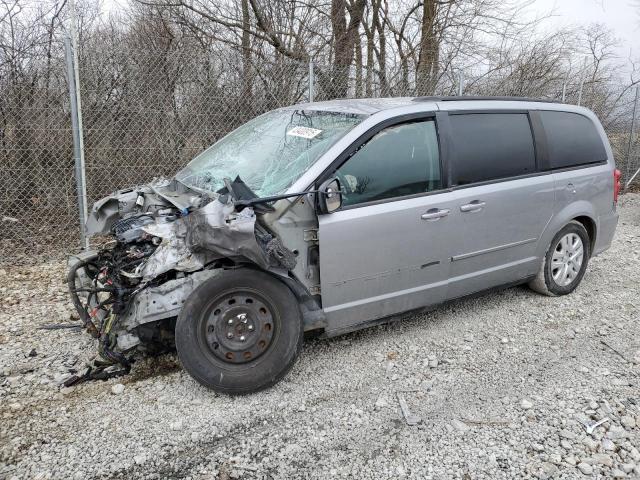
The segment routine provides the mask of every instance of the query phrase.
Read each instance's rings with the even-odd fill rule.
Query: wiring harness
[[[117,339],[114,331],[120,317],[127,309],[132,298],[140,291],[150,285],[142,282],[138,270],[146,259],[155,251],[155,245],[151,242],[139,242],[127,245],[118,242],[110,248],[104,248],[91,258],[77,263],[70,268],[67,279],[72,301],[86,330],[98,341],[98,356],[83,375],[70,378],[65,384],[69,386],[90,379],[102,379],[128,374],[131,367],[131,361],[122,353],[117,350]],[[77,281],[80,271],[89,281],[79,286]]]

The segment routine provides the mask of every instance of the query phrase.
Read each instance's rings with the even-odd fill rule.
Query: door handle
[[[482,201],[472,201],[474,202],[460,206],[460,211],[470,213],[479,211],[483,209],[486,205],[486,203]]]
[[[445,217],[449,215],[450,211],[449,209],[430,209],[425,213],[421,215],[421,219],[426,220],[437,220],[443,217]]]

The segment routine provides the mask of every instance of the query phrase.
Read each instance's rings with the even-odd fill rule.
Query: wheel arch
[[[566,225],[572,221],[577,221],[585,227],[590,238],[590,249],[593,253],[597,234],[597,216],[592,204],[586,201],[577,201],[567,205],[553,215],[540,239],[538,246],[537,254],[539,258],[543,258],[550,243],[555,235]]]
[[[274,280],[284,284],[293,294],[297,300],[300,310],[302,316],[303,328],[305,332],[315,330],[324,330],[328,324],[326,317],[319,302],[314,298],[303,284],[290,272],[285,275],[262,269],[256,265],[252,264],[241,267],[248,269],[259,271],[271,276]]]
[[[593,252],[596,244],[597,228],[595,220],[591,217],[587,215],[581,215],[574,218],[573,217],[573,221],[576,221],[582,224],[586,230],[589,236],[590,250],[588,251]]]

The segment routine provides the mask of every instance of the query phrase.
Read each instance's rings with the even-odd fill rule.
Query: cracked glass
[[[199,189],[214,192],[224,187],[224,177],[233,179],[238,175],[259,198],[283,193],[340,138],[364,119],[363,115],[339,112],[283,109],[266,113],[248,122],[226,136],[192,160],[176,177],[181,182]]]

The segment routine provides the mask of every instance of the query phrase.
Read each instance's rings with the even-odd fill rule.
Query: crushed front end
[[[205,193],[188,187],[176,180],[157,180],[147,185],[116,192],[95,204],[87,223],[87,233],[105,240],[99,249],[70,257],[68,280],[72,301],[86,329],[98,342],[98,355],[83,374],[69,380],[68,385],[91,378],[107,378],[128,373],[135,351],[160,352],[173,347],[173,328],[184,301],[201,284],[224,270],[248,264],[284,276],[295,267],[295,256],[256,219],[263,206],[237,208],[238,193],[252,196],[239,178],[217,193]]]

